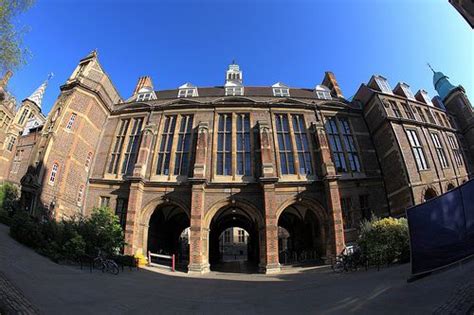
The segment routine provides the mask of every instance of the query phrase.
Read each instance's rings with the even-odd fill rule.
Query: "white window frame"
[[[228,96],[243,96],[244,94],[244,88],[242,87],[226,87],[225,90],[225,95]]]
[[[445,152],[439,136],[437,133],[432,132],[431,135],[432,140],[435,147],[438,158],[442,168],[448,168],[449,166]]]
[[[330,100],[332,99],[331,94],[327,91],[316,91],[317,97],[317,98],[322,99]]]
[[[198,96],[197,89],[198,88],[182,88],[184,89],[179,89],[178,94],[178,98],[181,98],[194,97]]]
[[[56,162],[54,162],[52,166],[49,179],[49,183],[50,185],[54,185],[55,184],[55,180],[57,176],[59,169],[59,164]]]
[[[289,88],[273,88],[273,92],[275,97],[290,97]]]
[[[11,136],[7,145],[7,150],[10,152],[12,152],[16,141],[16,137],[15,136]]]
[[[393,94],[393,92],[387,80],[386,79],[379,76],[375,77],[376,84],[380,87],[380,88],[382,92],[389,94]]]
[[[71,130],[74,124],[77,117],[77,114],[76,113],[72,113],[68,122],[66,126],[66,129]]]
[[[138,94],[136,101],[138,102],[141,101],[147,101],[151,100],[152,94],[153,93],[140,93],[142,94]]]
[[[429,169],[429,165],[427,161],[426,160],[426,156],[425,156],[423,147],[419,139],[417,131],[412,129],[407,129],[406,131],[409,142],[411,146],[414,157],[419,171],[427,170]]]

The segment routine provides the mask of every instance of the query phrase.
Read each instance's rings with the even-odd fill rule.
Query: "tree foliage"
[[[0,70],[3,72],[7,70],[12,70],[24,64],[29,53],[23,44],[23,36],[26,31],[25,27],[19,26],[16,17],[30,8],[33,4],[35,0],[0,0]]]

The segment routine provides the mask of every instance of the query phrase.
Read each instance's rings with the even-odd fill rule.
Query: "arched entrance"
[[[429,188],[425,191],[424,196],[424,202],[425,202],[436,197],[437,195],[436,191],[432,188]]]
[[[318,213],[307,205],[296,203],[285,208],[278,218],[278,229],[279,261],[281,265],[290,264],[315,264],[322,262],[322,257],[326,256],[326,234],[324,221],[323,217],[317,215]]]
[[[149,222],[147,244],[147,251],[169,255],[175,254],[177,267],[182,269],[186,268],[189,262],[189,230],[190,222],[188,214],[181,207],[171,204],[165,204],[157,207],[151,216]]]
[[[231,272],[255,272],[258,270],[259,256],[259,236],[258,221],[253,213],[236,205],[229,205],[219,210],[213,217],[210,223],[209,240],[209,261],[211,270],[215,270]]]

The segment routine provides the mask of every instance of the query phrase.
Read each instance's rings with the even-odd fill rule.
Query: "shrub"
[[[360,232],[358,240],[358,244],[366,255],[370,262],[375,263],[391,263],[395,261],[406,262],[409,258],[409,237],[407,220],[403,218],[398,219],[394,218],[382,218],[384,219],[373,218],[371,221],[362,221],[360,228]]]
[[[0,209],[11,215],[15,210],[17,208],[17,204],[19,196],[18,189],[13,185],[9,183],[6,183],[0,186]]]
[[[40,226],[25,212],[17,212],[13,217],[11,221],[10,231],[10,235],[15,239],[21,243],[33,248],[36,248],[44,246],[45,242]]]
[[[50,257],[54,261],[69,260],[76,261],[85,254],[92,255],[96,255],[99,248],[105,255],[112,255],[117,253],[124,243],[123,238],[123,233],[117,217],[107,208],[98,208],[93,210],[91,217],[86,219],[81,217],[64,220],[60,222],[49,220],[40,223],[35,221],[25,212],[20,211],[14,215],[10,229],[11,236],[20,242],[34,249],[43,255]]]
[[[91,217],[85,220],[81,220],[78,225],[78,232],[83,237],[86,244],[85,252],[89,255],[97,255],[97,250],[101,250],[105,255],[113,255],[118,253],[124,244],[124,238],[123,231],[118,219],[109,208],[105,207],[93,208]]]

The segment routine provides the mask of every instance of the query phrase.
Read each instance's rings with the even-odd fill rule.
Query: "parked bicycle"
[[[119,268],[117,264],[114,260],[104,258],[101,251],[99,250],[97,257],[94,259],[93,264],[94,269],[97,269],[102,271],[103,272],[108,272],[112,274],[117,275],[119,272]]]
[[[359,269],[359,267],[364,266],[364,260],[360,248],[353,246],[347,246],[340,255],[336,256],[336,258],[332,266],[333,271],[337,273],[355,271]]]

